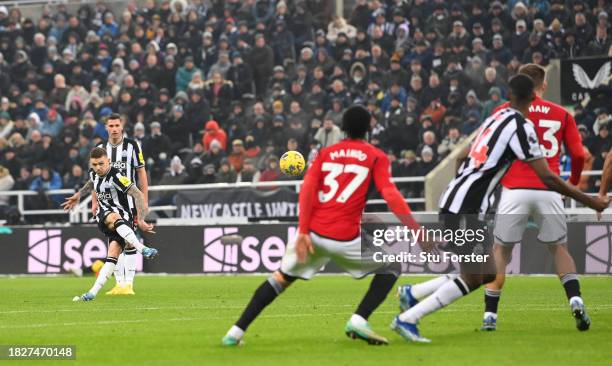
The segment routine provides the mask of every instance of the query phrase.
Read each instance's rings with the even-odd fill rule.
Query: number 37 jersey
[[[550,169],[558,175],[560,172],[560,164],[561,146],[564,145],[571,157],[582,153],[582,141],[573,116],[560,106],[556,104],[542,99],[538,97],[533,102],[531,106],[527,117],[534,123],[543,155],[547,160]],[[504,177],[501,182],[504,187],[511,189],[548,189],[527,163],[517,161],[513,163],[508,172]],[[505,103],[501,108],[508,107]]]
[[[389,160],[383,151],[362,140],[344,140],[321,150],[306,174],[313,175],[318,185],[313,203],[310,221],[310,230],[321,236],[341,241],[352,240],[360,234],[360,225],[363,210],[366,204],[368,192],[373,181],[379,192],[383,189],[394,184],[391,180]]]
[[[440,208],[452,213],[471,214],[486,213],[488,209],[494,202],[493,193],[514,160],[529,161],[543,157],[535,130],[531,122],[524,118],[522,114],[513,108],[505,108],[496,112],[485,120],[481,126],[470,150],[469,155],[460,168],[456,176],[449,184],[440,201]]]

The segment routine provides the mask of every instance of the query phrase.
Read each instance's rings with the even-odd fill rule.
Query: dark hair
[[[105,149],[101,147],[96,147],[92,149],[90,153],[90,159],[97,159],[102,157],[107,156],[107,154],[106,149]]]
[[[532,101],[532,97],[534,88],[534,83],[532,79],[528,75],[522,74],[518,74],[509,79],[509,85],[511,93],[517,104],[523,105]]]
[[[370,131],[370,124],[371,116],[369,111],[364,107],[360,105],[353,105],[346,110],[343,115],[341,128],[347,134],[349,138],[358,139],[366,138],[366,133]]]
[[[113,113],[106,117],[105,123],[111,120],[121,120],[121,115],[118,113]]]
[[[531,63],[523,65],[519,69],[519,73],[529,76],[532,80],[534,84],[534,88],[539,89],[543,84],[545,80],[546,73],[545,69],[541,66],[536,64]]]

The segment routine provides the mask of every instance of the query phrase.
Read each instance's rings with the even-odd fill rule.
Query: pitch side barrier
[[[156,235],[144,234],[144,242],[160,250],[160,256],[150,261],[143,261],[141,256],[137,253],[137,270],[152,273],[187,273],[220,274],[263,273],[277,270],[286,247],[296,235],[297,225],[294,218],[285,217],[266,220],[256,218],[250,222],[245,219],[205,224],[156,223]],[[31,226],[0,228],[0,245],[4,252],[0,259],[0,274],[56,274],[69,273],[75,269],[90,266],[93,262],[106,256],[107,243],[95,225],[84,225],[39,227]],[[364,259],[373,258],[380,260],[401,262],[404,273],[417,274],[432,274],[453,272],[457,270],[459,260],[466,260],[457,257],[439,258],[427,257],[414,242],[410,232],[404,232],[391,214],[365,214],[362,230],[362,251]],[[598,222],[593,213],[568,215],[567,242],[580,274],[612,274],[612,217],[606,217]],[[540,243],[537,238],[538,231],[535,223],[530,223],[520,244],[515,245],[511,262],[508,266],[508,272],[516,274],[554,274],[554,266],[545,244]],[[443,228],[437,213],[417,213],[417,219],[435,234]],[[478,237],[465,232],[453,232],[453,241],[479,241]],[[339,270],[331,263],[323,267],[323,272],[338,274]]]

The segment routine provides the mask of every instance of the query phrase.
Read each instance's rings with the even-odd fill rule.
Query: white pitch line
[[[94,321],[72,322],[41,323],[22,325],[20,324],[0,326],[0,329],[17,329],[40,328],[53,327],[91,325],[106,325],[131,324],[161,322],[173,322],[203,320],[229,320],[234,319],[237,315],[233,315],[209,317],[188,317],[161,319],[142,319],[120,320],[108,320]],[[287,318],[310,317],[323,317],[349,315],[347,312],[336,312],[334,313],[291,313],[263,315],[258,318]],[[505,306],[510,311],[563,311],[568,311],[567,307],[526,308],[520,308]],[[476,306],[468,305],[457,306],[443,310],[445,312],[464,312],[466,308],[473,308]],[[602,310],[612,308],[612,305],[601,305],[599,306],[592,306],[588,308],[591,310]],[[397,311],[377,311],[376,314],[397,314]],[[339,305],[336,307],[347,307],[350,305]],[[161,310],[174,308],[158,308]]]
[[[26,310],[20,310],[0,311],[0,314],[19,314],[56,313],[60,312],[73,313],[85,312],[89,313],[94,312],[153,311],[178,310],[219,310],[220,306],[224,309],[230,310],[243,309],[246,305],[219,305],[219,306],[181,306],[159,307],[125,307],[121,308],[113,307],[87,307],[64,309],[40,310],[36,309]],[[517,306],[509,305],[505,305],[504,308],[512,311],[559,311],[569,309],[565,306],[551,306],[542,304],[536,305],[523,305]],[[320,308],[339,308],[354,307],[354,304],[325,304],[309,305],[284,305],[285,308],[293,308],[313,310]],[[482,308],[481,304],[463,304],[459,305],[454,305],[449,309],[444,311],[461,311]],[[603,305],[588,306],[588,310],[604,310],[612,308],[612,304],[601,304]],[[78,304],[82,306],[86,304]]]

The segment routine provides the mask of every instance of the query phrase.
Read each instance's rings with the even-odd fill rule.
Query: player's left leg
[[[222,345],[227,346],[236,346],[241,344],[244,335],[249,326],[268,305],[296,280],[296,277],[285,274],[280,271],[276,271],[265,281],[257,288],[251,299],[238,320],[229,330],[222,340]]]
[[[157,249],[147,247],[140,242],[130,224],[126,221],[117,213],[112,213],[105,217],[104,222],[107,228],[121,237],[125,242],[130,244],[147,259],[153,258],[157,255],[158,251]]]
[[[498,306],[505,280],[505,272],[507,264],[511,257],[513,246],[509,245],[503,245],[496,243],[493,248],[493,254],[497,273],[495,279],[486,285],[484,298],[485,306],[485,311],[483,319],[483,324],[480,330],[487,331],[492,331],[496,330]]]
[[[117,261],[117,258],[122,251],[122,247],[117,240],[112,240],[110,242],[105,263],[100,271],[98,276],[94,284],[90,290],[84,294],[80,296],[75,297],[72,301],[90,301],[94,299],[99,291],[105,284],[113,272]]]
[[[484,298],[485,308],[481,330],[488,331],[492,331],[496,329],[498,314],[498,307],[500,300],[505,279],[506,266],[509,263],[514,245],[520,243],[531,213],[534,209],[534,201],[539,199],[538,195],[540,191],[527,190],[521,189],[511,189],[503,188],[499,202],[495,220],[494,233],[495,243],[493,249],[493,253],[497,272],[496,279],[486,286]]]
[[[106,295],[118,295],[122,289],[124,285],[125,281],[125,277],[124,262],[125,254],[126,253],[122,252],[117,259],[116,265],[114,269],[115,285],[112,289],[106,292]]]
[[[137,251],[132,244],[128,244],[125,249],[123,254],[124,260],[124,285],[119,292],[120,295],[135,295],[133,288],[134,280],[136,273],[136,255]],[[132,213],[134,218],[134,228],[137,228],[137,213],[135,208]],[[138,240],[142,239],[142,237],[139,233],[137,229],[134,229]]]
[[[477,289],[482,285],[490,282],[495,279],[496,270],[492,252],[487,239],[482,243],[473,243],[473,245],[457,246],[451,248],[458,254],[466,254],[477,251],[488,256],[489,260],[479,263],[460,263],[460,276],[451,281],[447,281],[433,293],[408,310],[402,313],[393,320],[391,327],[407,340],[415,342],[430,342],[425,338],[421,337],[417,327],[418,322],[425,316],[447,306]],[[457,230],[460,226],[460,218],[458,214],[445,217],[445,229]],[[466,227],[475,230],[487,230],[485,224],[474,219],[468,219]]]
[[[564,289],[573,315],[576,321],[576,326],[579,331],[587,331],[590,327],[591,321],[586,311],[582,296],[581,298],[580,284],[576,269],[575,263],[568,251],[566,243],[552,245],[546,245],[553,256],[558,276]]]
[[[575,263],[567,248],[567,223],[562,198],[557,192],[545,192],[540,200],[537,201],[539,215],[536,219],[540,229],[538,236],[538,240],[546,245],[548,250],[553,256],[557,273],[564,288],[569,302],[572,314],[576,321],[576,326],[578,330],[585,331],[589,329],[591,321],[586,312],[583,300],[581,297],[580,286]]]
[[[222,340],[222,345],[227,346],[237,346],[242,344],[242,339],[246,331],[250,325],[264,309],[271,303],[287,288],[298,278],[307,280],[313,277],[323,266],[329,262],[329,258],[317,248],[317,242],[313,237],[313,244],[315,248],[315,253],[307,256],[306,260],[302,263],[298,261],[295,249],[295,241],[291,241],[287,246],[286,250],[281,262],[281,266],[280,270],[275,272],[265,281],[258,287],[242,314],[236,323],[231,327]]]
[[[350,337],[354,339],[359,338],[373,345],[377,345],[388,344],[388,340],[373,331],[368,322],[370,316],[385,300],[395,284],[401,273],[401,265],[398,263],[393,263],[380,273],[375,274],[365,295],[356,310],[347,323],[345,327],[345,333]]]

